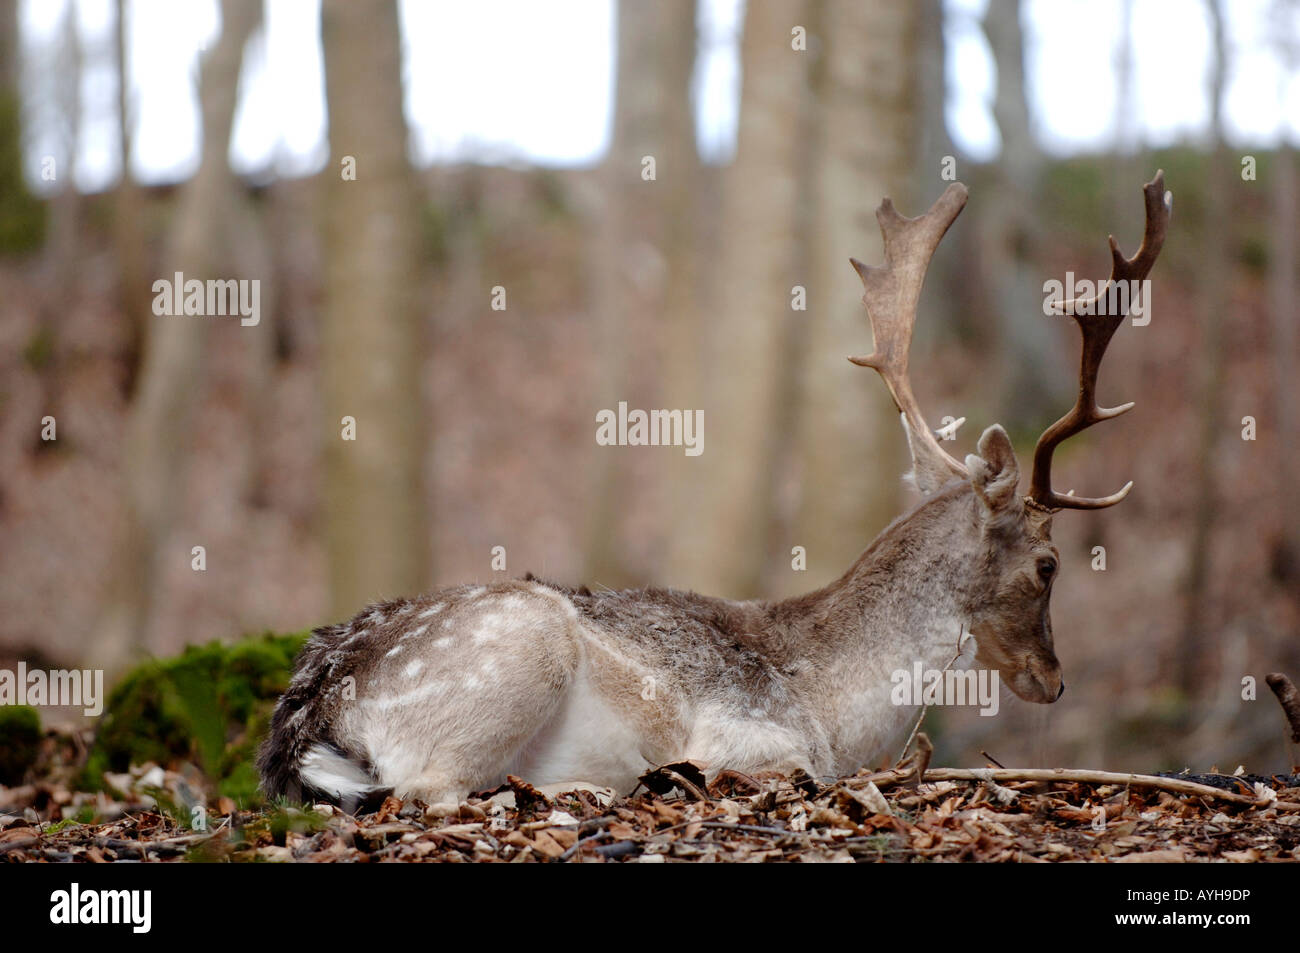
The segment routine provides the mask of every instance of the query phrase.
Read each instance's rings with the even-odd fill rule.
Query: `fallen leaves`
[[[874,782],[880,774],[838,779],[724,773],[708,784],[698,765],[682,761],[646,773],[642,792],[615,801],[599,789],[581,789],[550,796],[520,778],[458,804],[434,806],[390,797],[373,813],[355,817],[329,805],[244,812],[223,797],[203,805],[207,815],[193,815],[194,790],[184,776],[148,764],[111,779],[116,797],[81,795],[37,784],[0,791],[0,861],[113,862],[240,861],[325,863],[418,862],[594,863],[951,862],[1253,862],[1300,860],[1300,815],[1276,807],[1294,794],[1294,778],[1249,779],[1250,805],[1151,788],[1076,780],[1079,774],[1001,783],[984,771],[924,784]],[[191,829],[194,816],[204,816],[206,829]]]

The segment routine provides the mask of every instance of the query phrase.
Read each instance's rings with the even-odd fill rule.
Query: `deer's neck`
[[[970,667],[975,647],[966,626],[975,568],[978,564],[978,533],[971,492],[966,484],[954,484],[931,497],[883,531],[846,574],[827,588],[773,607],[803,621],[804,645],[813,649],[813,671],[809,673],[810,690],[817,700],[837,773],[855,770],[878,756],[915,721],[923,700],[915,695],[915,674]],[[907,673],[904,687],[900,673]]]

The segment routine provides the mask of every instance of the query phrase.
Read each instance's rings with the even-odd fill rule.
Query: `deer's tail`
[[[334,737],[333,724],[341,691],[341,664],[345,657],[338,646],[348,626],[329,626],[316,630],[296,662],[294,676],[289,688],[277,703],[272,716],[270,733],[260,749],[257,763],[263,792],[270,798],[281,798],[298,802],[325,802],[337,804],[352,813],[381,802],[393,790],[377,783],[367,759],[349,750]]]

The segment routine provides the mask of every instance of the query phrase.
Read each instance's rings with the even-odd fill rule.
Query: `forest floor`
[[[931,769],[918,785],[914,766],[835,780],[728,773],[707,784],[695,765],[685,762],[651,771],[632,795],[612,800],[602,791],[582,790],[549,799],[519,779],[456,805],[436,807],[389,798],[375,812],[352,815],[329,805],[241,810],[230,800],[198,797],[193,777],[148,764],[107,778],[111,794],[75,792],[54,781],[0,789],[0,860],[11,862],[653,862],[1239,862],[1300,861],[1300,776],[1251,777],[1114,775],[1121,782],[1077,780],[1084,772]],[[1049,777],[1014,781],[1015,774]]]

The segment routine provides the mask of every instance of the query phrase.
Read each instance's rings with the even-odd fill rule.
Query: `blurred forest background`
[[[844,357],[870,351],[870,331],[849,257],[881,260],[874,208],[884,195],[915,216],[942,193],[947,156],[972,198],[932,263],[913,354],[913,380],[929,420],[968,418],[951,451],[963,455],[988,423],[1006,425],[1027,468],[1034,439],[1073,402],[1078,342],[1071,323],[1042,316],[1044,280],[1106,275],[1108,232],[1131,254],[1142,232],[1141,185],[1161,166],[1176,200],[1168,243],[1155,269],[1152,322],[1119,331],[1100,382],[1103,404],[1137,401],[1136,411],[1067,444],[1059,484],[1098,496],[1134,479],[1134,493],[1114,510],[1058,515],[1054,531],[1064,562],[1052,613],[1069,692],[1053,707],[1005,699],[999,718],[933,710],[926,721],[944,760],[1109,767],[1278,770],[1289,764],[1274,703],[1242,701],[1242,677],[1300,670],[1300,487],[1297,318],[1300,7],[1291,2],[1053,3],[866,0],[750,0],[719,33],[711,0],[540,5],[554,29],[532,38],[511,3],[488,4],[493,31],[425,34],[416,57],[412,31],[462,4],[344,0],[309,4],[320,61],[267,67],[266,24],[289,0],[169,4],[213,23],[209,41],[168,84],[176,107],[166,134],[197,149],[191,167],[151,174],[137,138],[140,65],[166,52],[130,37],[157,4],[0,2],[0,665],[123,667],[138,658],[262,630],[293,631],[345,618],[373,599],[533,572],[573,585],[671,585],[729,597],[785,597],[836,578],[889,520],[911,505],[905,441],[882,382]],[[435,104],[424,128],[474,112],[476,78],[436,85],[423,58],[473,55],[557,128],[573,105],[531,97],[532,69],[561,69],[572,24],[599,11],[611,69],[582,81],[610,86],[605,133],[594,158],[547,162],[472,143],[430,159],[412,146],[415,94]],[[305,161],[268,142],[261,161],[234,163],[237,116],[287,77],[324,93],[329,144]],[[261,322],[153,314],[154,280],[189,277],[259,279]],[[597,446],[596,412],[627,406],[704,410],[704,449]],[[1084,147],[1046,147],[1042,74],[1073,87],[1112,87],[1112,107]],[[721,45],[732,51],[734,130],[719,132],[702,94],[701,62]],[[1144,117],[1191,103],[1205,120],[1153,136]],[[987,149],[963,145],[953,130],[972,111],[988,118]],[[1037,54],[1049,30],[1079,38],[1073,54],[1045,65]],[[1264,135],[1231,122],[1240,101],[1276,120]],[[551,45],[525,70],[503,41]],[[116,171],[88,186],[77,172],[96,163]],[[984,90],[970,44],[993,66]],[[356,418],[357,441],[341,440],[342,417]],[[792,548],[805,547],[807,570],[792,569]]]

